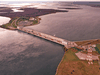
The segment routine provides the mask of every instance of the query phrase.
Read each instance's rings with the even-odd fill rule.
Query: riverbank
[[[93,65],[90,65],[86,62],[88,61],[83,61],[79,60],[77,56],[74,54],[78,51],[72,48],[70,49],[67,50],[69,51],[66,51],[62,59],[57,68],[56,73],[55,75],[93,75],[91,74],[99,75],[100,73],[100,65],[99,67],[97,60],[96,62],[95,60]]]
[[[80,45],[86,46],[84,45],[91,45],[89,44],[93,45],[96,44],[100,44],[100,39],[91,39],[93,40],[88,40],[78,41],[74,42],[79,46]]]
[[[89,65],[88,63],[89,62],[85,60],[83,61],[79,59],[76,58],[78,57],[74,54],[78,52],[77,50],[80,50],[82,52],[80,53],[87,54],[89,53],[86,51],[83,50],[85,49],[82,49],[78,48],[80,49],[76,48],[71,48],[66,51],[65,52],[65,53],[62,59],[57,68],[56,73],[55,75],[79,75],[77,74],[82,75],[90,75],[95,74],[96,75],[100,74],[100,68],[99,61],[95,60],[93,60],[93,65]],[[100,43],[100,39],[94,39],[92,40],[77,41],[75,43],[79,46],[84,46],[91,45],[95,45],[95,48],[94,46],[95,51],[92,51],[92,55],[97,56],[98,56],[100,60]]]

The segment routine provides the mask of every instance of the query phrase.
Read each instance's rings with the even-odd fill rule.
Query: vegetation
[[[96,44],[96,48],[95,46],[96,51],[100,54],[100,44]]]
[[[81,51],[83,50],[76,47],[71,48],[78,51],[77,52]]]
[[[74,53],[71,49],[67,51],[66,51],[64,56],[63,61],[75,61],[79,60],[77,56],[75,55],[75,51]]]
[[[14,19],[11,19],[9,23],[2,25],[1,27],[8,29],[10,29],[10,27],[15,28],[17,28],[17,25],[16,27],[14,20],[17,18],[12,18]]]
[[[18,18],[19,17],[11,19],[9,23],[6,24],[1,26],[2,27],[8,29],[16,29],[19,22],[23,21],[27,21],[26,20],[33,23],[31,25],[37,24],[40,19],[41,18],[36,17],[35,20],[30,20],[32,21],[28,20],[31,18],[29,17],[22,17]]]
[[[0,26],[4,28],[10,28],[8,27],[12,24],[10,23]]]
[[[14,28],[17,28],[17,25],[16,27],[15,22],[13,22],[12,25]]]
[[[38,23],[38,19],[37,18],[34,22],[33,20],[33,25]]]
[[[19,22],[27,20],[28,21],[29,21],[29,17],[20,17],[16,22],[17,26]]]
[[[17,20],[16,24],[18,25],[18,23],[22,21],[26,21],[33,22],[32,25],[39,23],[38,22],[38,18],[40,21],[40,18],[36,17],[35,20],[31,21],[33,20],[30,21],[30,19],[29,21],[30,17],[21,17]]]
[[[81,52],[87,54],[89,52],[86,51]]]

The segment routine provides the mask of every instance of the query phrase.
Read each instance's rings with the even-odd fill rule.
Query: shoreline
[[[57,75],[57,73],[58,69],[62,62],[65,55],[65,51],[63,56],[56,69],[56,71],[55,75]]]
[[[57,13],[57,12],[69,12],[67,10],[56,10],[56,9],[36,9],[36,8],[22,8],[18,10],[23,10],[24,12],[14,12],[11,10],[11,8],[8,9],[6,6],[7,10],[0,10],[0,12],[3,12],[3,11],[7,12],[7,13],[0,13],[0,16],[6,16],[6,17],[15,18],[15,17],[21,17],[21,16],[24,16],[24,17],[31,17],[32,16],[32,17],[42,16],[42,15],[46,15],[47,14]],[[11,12],[13,12],[12,14]],[[7,14],[8,13],[8,14]]]
[[[72,75],[76,74],[75,75],[79,74],[80,75],[85,75],[90,74],[88,75],[94,74],[91,72],[91,68],[93,72],[94,71],[97,75],[98,74],[100,73],[99,68],[100,70],[100,67],[97,60],[95,60],[92,62],[94,63],[89,65],[87,60],[83,60],[85,61],[79,59],[79,58],[74,54],[78,52],[76,51],[77,52],[73,52],[73,49],[69,49],[69,50],[65,52],[60,62],[57,67],[55,75],[68,75],[66,74],[71,75],[72,73]],[[70,50],[71,52],[72,50],[71,55],[70,54]],[[71,56],[72,57],[67,57],[70,56]]]
[[[15,24],[15,26],[19,26],[19,25],[16,25],[16,21],[18,21],[19,18],[17,18],[17,20],[16,19],[14,20],[14,19],[11,19],[8,23],[2,25],[0,25],[0,27],[5,29],[9,29],[9,30],[17,30],[17,28],[15,28],[12,25],[14,23]],[[40,23],[41,18],[38,17],[36,18],[38,22],[36,24],[32,24],[32,25],[24,25],[23,27],[27,27],[27,26],[33,26],[33,25],[36,25]],[[5,26],[6,24],[9,24],[11,20],[13,22],[10,24],[11,26],[8,26],[7,28],[6,27],[2,27]],[[13,21],[12,20],[13,20]],[[16,21],[15,20],[16,20]],[[15,22],[15,23],[14,22]]]

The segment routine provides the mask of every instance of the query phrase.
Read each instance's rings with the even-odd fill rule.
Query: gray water
[[[0,75],[54,75],[56,70],[57,66],[59,63],[64,53],[63,51],[63,47],[57,44],[50,42],[47,41],[36,37],[28,34],[26,33],[21,32],[2,29],[0,27]]]
[[[8,30],[0,28],[0,75],[54,75],[57,67],[64,53],[63,48],[63,47],[55,43],[50,42],[45,40],[23,32],[19,31],[15,30],[17,31]],[[32,26],[27,27],[38,31],[52,35],[56,35],[56,36],[67,40],[76,41],[100,38],[99,31],[100,33],[100,16],[99,11],[100,13],[100,8],[96,8],[88,6],[78,6],[82,8],[82,9],[73,10],[69,10],[69,12],[63,13],[50,14],[48,15],[40,16],[42,20],[41,19],[40,24]]]
[[[58,37],[68,40],[73,41],[79,41],[84,40],[95,39],[99,39],[100,37],[99,33],[100,31],[100,8],[92,7],[88,6],[84,6],[85,5],[81,6],[77,6],[80,8],[83,8],[81,9],[68,10],[69,12],[52,14],[44,16],[41,16],[42,19],[40,24],[38,25],[27,27],[28,28],[29,28],[42,32],[52,35],[54,35],[54,34]]]

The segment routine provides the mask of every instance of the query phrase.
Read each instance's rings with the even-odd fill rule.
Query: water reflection
[[[0,41],[0,64],[2,64],[2,66],[0,68],[0,74],[2,75],[6,74],[11,75],[17,75],[15,74],[22,75],[26,75],[24,74],[31,75],[32,74],[37,75],[41,75],[39,74],[44,75],[52,75],[50,74],[54,75],[55,73],[56,68],[60,61],[62,57],[64,52],[63,51],[63,47],[51,42],[46,41],[43,39],[38,38],[32,35],[26,34],[28,33],[24,33],[20,31],[15,30],[17,31],[8,30],[0,28],[0,36],[1,34]]]

